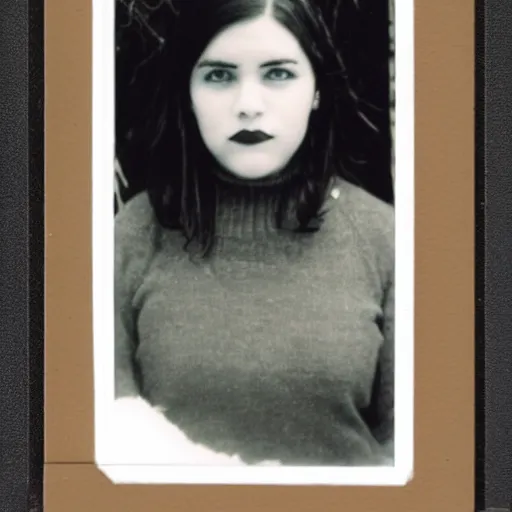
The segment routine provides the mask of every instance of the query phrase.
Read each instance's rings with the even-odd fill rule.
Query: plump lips
[[[264,132],[259,130],[255,131],[242,130],[232,136],[229,140],[240,144],[249,145],[253,145],[262,143],[269,140],[274,137]]]

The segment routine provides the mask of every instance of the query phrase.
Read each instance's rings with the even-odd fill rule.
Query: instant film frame
[[[74,3],[60,0],[46,1],[46,238],[47,248],[46,271],[46,386],[45,511],[181,509],[185,510],[280,509],[292,504],[299,510],[352,508],[366,510],[433,510],[441,507],[452,510],[471,510],[473,503],[473,456],[474,452],[473,405],[474,354],[473,347],[473,230],[473,69],[474,6],[464,0],[415,2],[415,137],[415,357],[414,478],[404,487],[382,487],[174,486],[114,486],[94,464],[92,268],[92,84],[92,1],[86,0]]]

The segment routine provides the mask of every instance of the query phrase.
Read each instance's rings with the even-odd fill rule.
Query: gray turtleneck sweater
[[[183,248],[184,238],[179,232],[162,229],[156,220],[146,192],[135,196],[116,217],[115,297],[116,397],[143,395],[152,405],[165,407],[167,417],[194,441],[225,453],[237,453],[248,463],[269,459],[295,465],[370,465],[382,463],[394,432],[394,209],[355,186],[340,180],[326,204],[327,214],[318,233],[299,233],[274,229],[267,201],[260,199],[256,191],[250,199],[225,198],[218,215],[216,246],[208,260],[192,259]]]

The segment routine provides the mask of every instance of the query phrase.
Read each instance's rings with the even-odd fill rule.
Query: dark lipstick
[[[272,136],[264,132],[260,131],[254,131],[242,130],[237,133],[230,138],[231,141],[241,144],[248,145],[253,145],[265,142],[273,138]]]

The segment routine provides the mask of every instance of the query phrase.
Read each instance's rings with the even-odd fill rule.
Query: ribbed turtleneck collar
[[[279,230],[276,224],[276,213],[281,198],[289,193],[295,183],[296,173],[287,170],[280,174],[259,180],[251,180],[236,177],[224,171],[215,171],[215,183],[218,201],[217,202],[218,207],[216,223],[216,233],[218,238],[243,239],[247,241],[254,240],[263,240],[276,234]],[[288,205],[288,209],[283,216],[283,228],[289,227],[293,220],[292,205]]]

